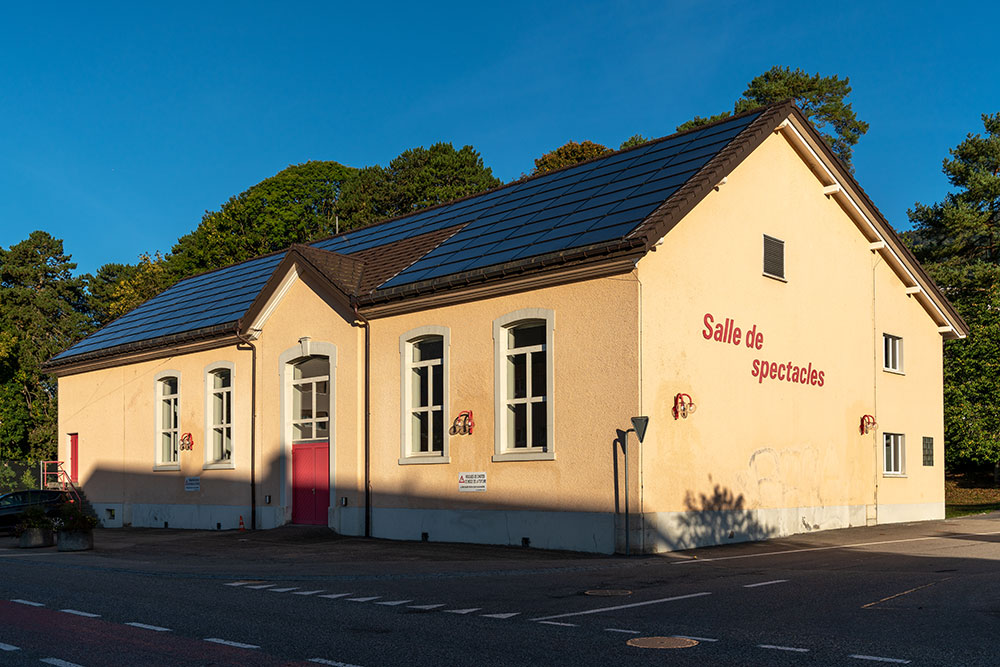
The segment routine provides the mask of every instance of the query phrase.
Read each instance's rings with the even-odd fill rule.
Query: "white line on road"
[[[0,650],[9,652],[14,651],[20,650],[19,647],[14,646],[8,644],[0,643]]]
[[[859,654],[853,654],[848,656],[848,657],[861,660],[874,661],[901,664],[910,664],[912,661],[905,659],[890,658],[884,657],[863,655]]]
[[[312,595],[324,592],[323,589],[316,589],[318,590],[302,591],[292,593],[295,595],[303,595],[301,596]]]
[[[238,581],[224,584],[224,585],[234,587],[243,586],[254,583],[260,583],[255,580],[248,580],[246,581]]]
[[[481,615],[482,617],[499,619],[504,620],[511,618],[520,614],[519,612],[515,612],[511,613],[507,613],[489,614]]]
[[[862,547],[906,543],[919,541],[936,540],[961,539],[969,537],[980,537],[996,535],[1000,535],[1000,531],[990,531],[992,532],[955,534],[940,536],[934,536],[858,543],[794,549],[711,558],[701,558],[693,557],[674,561],[670,564],[682,564],[712,562],[760,557],[841,549],[850,549]]]
[[[55,658],[43,658],[39,661],[46,664],[53,665],[57,667],[83,667],[76,663],[72,663],[61,659]]]
[[[638,631],[626,629],[612,628],[605,628],[605,631],[610,632],[618,633],[633,634],[642,634]]]
[[[285,592],[294,591],[299,589],[299,587],[287,587],[283,588],[275,588],[269,589],[269,592],[277,592],[281,593]]]
[[[101,615],[72,609],[60,609],[61,612],[84,617],[93,618],[99,618]]]
[[[743,587],[748,588],[758,587],[765,586],[787,582],[789,580],[783,579],[778,579],[780,580],[775,580],[744,585]]]
[[[253,589],[257,590],[271,588],[277,585],[272,583],[271,584],[249,585],[245,587],[248,589]]]
[[[322,658],[313,658],[308,660],[311,662],[316,663],[333,667],[358,667],[360,666],[347,663],[340,662],[327,660]]]
[[[358,602],[367,602],[381,598],[383,596],[367,596],[369,597],[348,598],[347,601]]]
[[[11,602],[37,607],[44,607],[45,605],[41,603],[20,599],[12,599]]]
[[[443,610],[442,609],[443,613],[459,614],[468,614],[477,611],[481,610],[481,608],[467,608],[465,609],[458,609]]]
[[[684,595],[652,600],[636,603],[606,607],[578,612],[574,612],[530,619],[533,621],[542,621],[573,616],[585,615],[628,608],[644,606],[673,601],[693,598],[710,595],[710,591]]]
[[[436,609],[445,606],[445,604],[440,604],[418,605],[411,605],[407,608],[426,610]]]
[[[577,624],[561,622],[553,621],[539,621],[540,624],[544,624],[556,626],[567,627],[578,627]]]
[[[674,637],[684,639],[689,639],[701,642],[717,642],[720,640],[713,638],[709,638],[693,636],[673,635]]]
[[[340,593],[338,594],[329,594],[318,596],[320,597],[330,599],[335,599],[345,597],[353,594],[351,593]]]
[[[239,648],[250,649],[259,649],[260,646],[216,638],[207,638],[203,641]]]
[[[409,600],[401,600],[391,601],[377,602],[376,605],[391,606],[396,606],[408,603],[414,601],[411,599]]]
[[[758,644],[757,647],[759,648],[784,651],[804,653],[810,651],[810,649],[795,647],[791,647],[776,645],[762,644]]]
[[[142,629],[145,629],[160,632],[166,632],[171,631],[171,629],[159,626],[150,625],[136,622],[127,622],[126,625]]]

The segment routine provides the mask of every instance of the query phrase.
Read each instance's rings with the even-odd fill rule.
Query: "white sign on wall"
[[[196,491],[200,491],[200,477],[185,477],[185,491],[188,492]]]
[[[465,472],[459,474],[458,490],[461,492],[485,492],[487,489],[487,474],[484,472]]]

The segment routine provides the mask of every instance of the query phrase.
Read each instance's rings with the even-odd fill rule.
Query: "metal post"
[[[628,433],[633,429],[627,429],[624,434],[623,444],[624,466],[624,474],[625,478],[624,483],[625,513],[625,535],[626,557],[630,556],[630,528],[629,505],[629,470],[628,463],[629,459],[627,449]]]

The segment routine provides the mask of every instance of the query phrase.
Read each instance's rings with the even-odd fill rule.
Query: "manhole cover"
[[[627,596],[632,594],[632,590],[620,589],[593,589],[585,591],[585,595],[594,596]]]
[[[685,648],[696,646],[699,642],[692,639],[677,637],[645,637],[641,638],[635,638],[628,640],[627,644],[631,646],[642,648],[662,649]]]

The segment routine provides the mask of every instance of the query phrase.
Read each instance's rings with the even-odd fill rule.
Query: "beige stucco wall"
[[[664,531],[688,532],[689,543],[742,538],[864,523],[875,516],[875,481],[879,482],[879,503],[917,504],[943,501],[943,480],[940,453],[933,468],[917,471],[920,434],[941,442],[941,338],[934,323],[869,246],[866,239],[784,139],[777,134],[770,137],[666,236],[665,243],[640,261],[642,342],[642,408],[651,418],[643,453],[643,511],[652,514],[645,538],[674,545]],[[863,414],[874,414],[880,424],[907,436],[909,478],[881,479],[881,434],[860,435],[859,422]],[[753,374],[755,360],[823,370],[823,386],[759,378]],[[905,338],[907,375],[887,377],[881,369],[882,328]],[[762,235],[785,241],[786,282],[762,276]],[[739,346],[703,337],[706,313],[720,324],[730,317],[743,332]],[[698,409],[688,420],[672,418],[673,396],[680,391],[691,395]],[[760,350],[746,347],[746,332],[753,328],[764,336]],[[701,510],[717,512],[693,520],[688,513]]]

